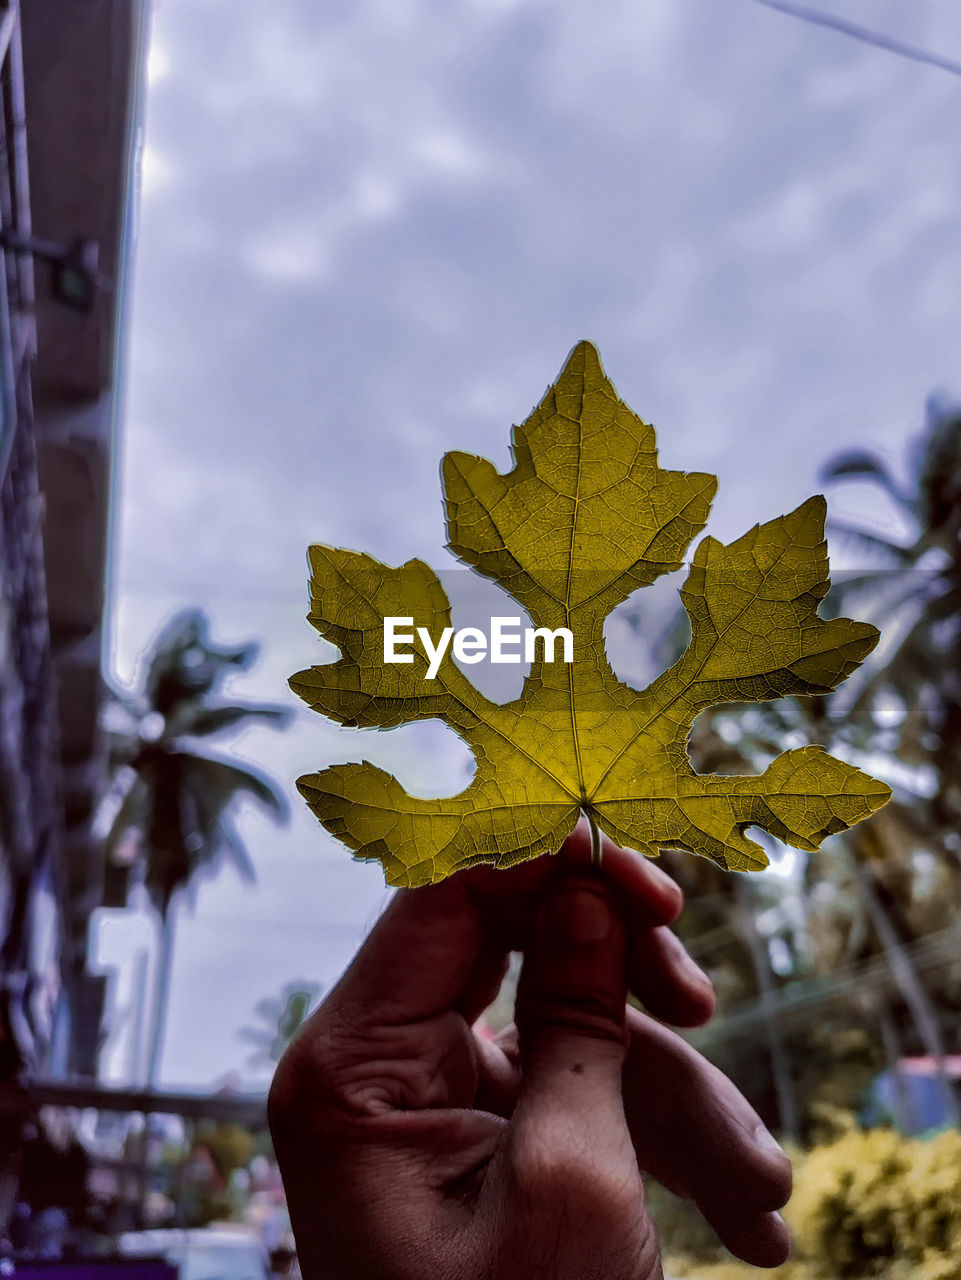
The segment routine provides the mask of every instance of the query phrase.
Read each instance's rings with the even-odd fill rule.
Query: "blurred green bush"
[[[815,1147],[795,1161],[795,1191],[785,1215],[795,1237],[795,1255],[790,1263],[767,1274],[782,1280],[961,1280],[961,1133],[952,1129],[927,1139],[907,1138],[890,1129],[864,1131],[852,1129],[835,1141]],[[759,1274],[755,1269],[730,1260],[695,1221],[690,1210],[675,1200],[672,1207],[659,1189],[652,1194],[652,1206],[668,1258],[668,1274],[693,1280],[746,1280]]]

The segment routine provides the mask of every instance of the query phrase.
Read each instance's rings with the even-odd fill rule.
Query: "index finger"
[[[506,953],[524,946],[545,888],[555,876],[590,866],[590,842],[586,824],[578,826],[557,855],[538,858],[503,871],[486,865],[469,869],[435,885],[398,891],[325,1003],[329,1011],[332,1002],[350,1022],[395,1024],[429,1017],[456,1004],[468,986],[483,955],[489,968],[491,946]],[[680,910],[683,896],[673,881],[642,855],[619,848],[605,838],[600,875],[611,885],[630,932],[672,922]]]

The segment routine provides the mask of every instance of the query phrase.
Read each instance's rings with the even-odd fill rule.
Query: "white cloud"
[[[176,171],[171,159],[151,145],[147,144],[142,149],[139,156],[141,189],[143,197],[153,196],[170,185],[174,178]]]
[[[317,235],[300,228],[288,227],[280,229],[273,228],[247,243],[242,250],[242,257],[251,270],[269,282],[290,286],[315,287],[326,279],[330,270],[330,253],[320,242]]]
[[[149,47],[146,67],[148,84],[151,88],[157,85],[169,75],[171,70],[171,64],[169,55],[166,49],[156,40],[151,40]]]

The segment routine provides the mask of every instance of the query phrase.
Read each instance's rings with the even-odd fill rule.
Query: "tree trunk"
[[[902,1066],[903,1053],[895,1021],[886,997],[881,994],[877,1000],[876,1006],[888,1067],[892,1082],[892,1111],[896,1127],[904,1134],[913,1133],[913,1116],[908,1084]]]
[[[779,1114],[780,1128],[784,1136],[794,1141],[799,1138],[799,1121],[794,1082],[778,1016],[778,990],[772,978],[767,943],[758,930],[754,916],[754,904],[753,887],[739,877],[735,883],[741,929],[748,943],[758,988],[760,1005],[764,1016],[773,1081]]]
[[[895,985],[907,1007],[924,1050],[933,1060],[943,1093],[948,1121],[956,1127],[961,1119],[956,1093],[946,1071],[944,1044],[937,1012],[923,983],[916,972],[909,953],[901,941],[874,886],[871,874],[861,866],[857,849],[846,844],[848,861],[866,909],[879,941]]]
[[[161,914],[159,948],[154,982],[153,1017],[146,1073],[146,1088],[153,1091],[157,1087],[162,1055],[172,969],[174,935],[172,903],[168,902]],[[146,1114],[144,1118],[144,1126],[140,1136],[138,1202],[138,1219],[141,1227],[147,1226],[146,1215],[150,1183],[150,1163],[154,1126],[154,1114]]]
[[[172,968],[174,933],[173,925],[174,915],[172,904],[168,904],[162,917],[159,953],[155,978],[153,1008],[153,1021],[147,1065],[146,1083],[149,1090],[157,1087],[165,1033]]]

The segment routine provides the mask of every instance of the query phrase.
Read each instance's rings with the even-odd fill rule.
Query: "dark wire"
[[[956,76],[961,76],[961,63],[940,55],[921,49],[838,16],[808,7],[793,0],[754,0],[760,5],[807,22],[838,31],[860,41],[907,59],[936,67]]]

